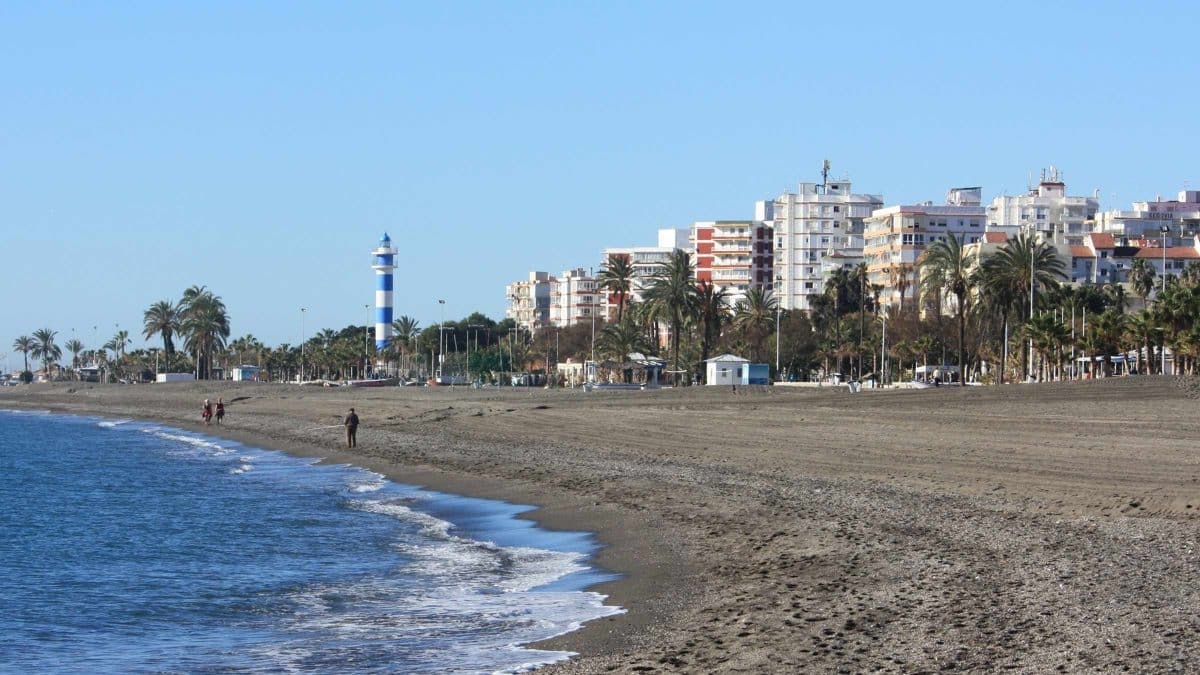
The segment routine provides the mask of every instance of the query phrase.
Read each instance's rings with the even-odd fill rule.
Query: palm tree
[[[868,287],[868,269],[866,263],[860,263],[852,270],[852,275],[858,286],[859,294],[859,327],[857,343],[858,370],[856,377],[861,380],[863,374],[863,353],[862,348],[865,331],[865,320],[866,302]]]
[[[161,300],[151,305],[144,314],[143,337],[148,340],[155,335],[161,335],[165,362],[169,371],[175,349],[173,339],[180,329],[180,311],[179,306],[167,300]]]
[[[408,347],[420,332],[420,326],[418,321],[412,317],[405,315],[393,321],[393,330],[396,338],[404,347]]]
[[[892,287],[896,288],[899,294],[899,299],[898,316],[903,316],[905,296],[909,287],[911,286],[911,277],[913,270],[913,265],[905,263],[900,263],[889,268],[889,283]]]
[[[699,283],[697,300],[698,320],[701,330],[701,366],[710,356],[712,343],[719,335],[728,313],[728,296],[726,288],[714,286],[710,281],[704,280]]]
[[[36,344],[33,338],[26,335],[22,335],[14,340],[12,347],[13,350],[21,352],[24,358],[24,367],[23,372],[29,372],[29,367],[28,360],[30,352],[34,350]]]
[[[739,301],[735,309],[732,325],[746,336],[752,348],[752,358],[756,361],[760,360],[763,343],[766,337],[772,330],[778,305],[771,293],[759,287],[748,289],[744,298]]]
[[[72,368],[77,370],[80,366],[79,354],[84,350],[84,345],[78,338],[72,338],[66,342],[64,346],[72,355]]]
[[[1137,356],[1137,369],[1139,373],[1146,373],[1148,369],[1152,369],[1153,365],[1152,340],[1157,328],[1154,318],[1149,310],[1145,310],[1130,317],[1126,327],[1132,340],[1138,345]],[[1143,358],[1147,359],[1148,363],[1143,363]]]
[[[997,251],[982,262],[981,279],[991,293],[1001,298],[1006,297],[1011,299],[1011,306],[1007,308],[1008,313],[1029,313],[1027,318],[1032,318],[1032,310],[1028,310],[1031,287],[1054,288],[1060,280],[1066,279],[1067,273],[1065,266],[1052,246],[1037,242],[1032,235],[1023,233],[1009,240]],[[1009,314],[1005,314],[1003,318],[1007,329]],[[1025,358],[1021,367],[1026,367],[1029,361]]]
[[[1156,272],[1153,266],[1144,258],[1135,258],[1132,263],[1128,277],[1130,283],[1133,289],[1143,300],[1143,306],[1147,305],[1148,298],[1154,289]]]
[[[603,328],[597,338],[596,346],[601,355],[623,364],[628,360],[631,353],[646,351],[647,345],[643,330],[636,322],[631,319],[622,322],[609,324]],[[623,367],[623,378],[627,384],[632,378],[632,371]]]
[[[602,267],[598,279],[600,288],[617,295],[618,303],[617,323],[621,323],[624,317],[624,310],[627,298],[632,289],[635,273],[630,257],[624,255],[612,254]]]
[[[689,254],[685,251],[676,249],[672,252],[667,260],[651,278],[645,296],[652,309],[652,315],[657,320],[665,319],[671,331],[670,339],[673,365],[673,382],[677,382],[680,369],[679,358],[680,340],[684,326],[695,313],[697,303],[698,291],[693,280],[693,270]]]
[[[936,242],[929,246],[921,256],[921,266],[928,270],[923,280],[927,293],[944,290],[954,295],[957,301],[956,311],[958,320],[959,374],[959,385],[965,386],[966,373],[965,322],[967,308],[966,303],[974,280],[972,274],[975,256],[963,247],[962,238],[950,236]]]
[[[230,334],[228,313],[222,300],[202,287],[193,287],[185,291],[182,306],[180,327],[187,349],[196,356],[196,371],[198,379],[208,379],[211,373],[212,359],[214,351],[224,348],[226,340]]]
[[[42,360],[47,379],[51,378],[51,369],[55,361],[61,358],[62,350],[55,342],[56,331],[47,328],[43,328],[33,332],[33,339],[34,343],[31,352],[34,357]]]

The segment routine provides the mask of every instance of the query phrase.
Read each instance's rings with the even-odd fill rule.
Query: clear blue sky
[[[534,268],[554,271],[597,263],[603,246],[652,244],[656,229],[703,219],[750,217],[753,202],[815,177],[824,157],[859,190],[883,194],[888,204],[941,198],[950,185],[983,185],[986,196],[1022,190],[1029,174],[1052,162],[1060,167],[1073,194],[1101,189],[1106,208],[1200,184],[1200,94],[1195,36],[1200,14],[1193,3],[836,4],[656,3],[7,3],[0,7],[0,353],[15,336],[46,325],[91,344],[92,325],[107,339],[117,324],[139,334],[143,308],[192,284],[209,285],[229,304],[235,335],[251,333],[270,343],[298,340],[300,305],[311,307],[308,329],[365,322],[363,305],[374,301],[369,251],[385,229],[400,243],[395,312],[436,322],[439,296],[453,317],[477,310],[502,317],[504,284]]]

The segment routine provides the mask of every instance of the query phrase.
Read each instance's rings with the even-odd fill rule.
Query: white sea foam
[[[196,447],[211,450],[217,455],[232,454],[234,450],[212,441],[202,438],[179,434],[169,433],[157,428],[143,430],[163,439],[181,442]]]
[[[418,525],[428,540],[412,542],[405,541],[397,542],[396,548],[413,560],[414,571],[460,582],[478,581],[483,578],[490,579],[495,590],[510,593],[529,591],[546,585],[568,575],[588,569],[585,554],[524,547],[503,547],[487,541],[479,541],[453,534],[453,524],[426,513],[414,510],[400,500],[354,500],[348,503],[359,510],[389,515]]]
[[[239,474],[243,474],[253,469],[252,465],[247,463],[243,463],[238,466],[230,470],[230,474],[238,475]]]
[[[128,419],[121,419],[119,420],[107,420],[99,422],[98,426],[105,428],[112,428],[132,422],[134,420]]]
[[[362,493],[375,492],[381,489],[387,485],[387,481],[384,475],[371,471],[362,470],[355,472],[365,476],[365,480],[353,482],[348,488],[349,491],[355,493]]]

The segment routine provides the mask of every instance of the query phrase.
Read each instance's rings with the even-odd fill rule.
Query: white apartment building
[[[1179,240],[1190,239],[1200,232],[1200,191],[1187,190],[1178,192],[1178,199],[1165,201],[1160,198],[1154,201],[1135,202],[1131,211],[1113,210],[1102,212],[1096,216],[1095,231],[1129,239],[1161,236],[1160,228],[1165,226],[1170,230],[1168,238]]]
[[[603,317],[605,301],[598,291],[597,279],[582,267],[562,272],[558,277],[551,279],[549,315],[550,324],[557,327],[567,327],[582,323],[591,323],[594,317]]]
[[[506,286],[506,294],[507,304],[505,316],[512,319],[520,326],[532,332],[549,324],[551,291],[554,280],[547,272],[531,271],[526,279],[513,282]]]
[[[774,233],[774,292],[783,309],[811,310],[811,299],[824,291],[823,268],[830,268],[824,259],[836,253],[851,257],[862,256],[863,221],[884,204],[881,195],[854,194],[849,180],[827,181],[821,184],[801,182],[796,193],[785,193],[769,204],[759,202],[756,215],[771,216]]]
[[[633,267],[635,278],[627,302],[642,301],[642,292],[649,282],[650,277],[657,272],[662,264],[666,263],[673,251],[678,250],[690,251],[689,240],[690,230],[686,228],[667,228],[657,230],[657,246],[604,248],[601,264],[605,264],[613,256],[624,257],[630,260]],[[607,316],[615,319],[617,311],[617,296],[610,293],[607,299]]]
[[[1009,237],[1030,229],[1046,235],[1052,235],[1057,232],[1070,244],[1082,244],[1085,236],[1090,233],[1099,208],[1098,198],[1094,197],[1067,196],[1065,185],[1058,170],[1052,166],[1043,172],[1041,180],[1036,187],[1031,187],[1026,194],[1013,196],[1005,195],[995,197],[987,209],[987,230],[1003,232]]]
[[[910,307],[916,296],[916,270],[918,261],[928,245],[953,237],[966,245],[985,242],[985,226],[987,213],[982,204],[982,187],[967,187],[948,190],[945,205],[935,205],[930,201],[914,205],[898,205],[875,210],[865,221],[863,258],[868,267],[870,283],[884,286],[880,301],[897,305],[901,303],[900,293],[903,287],[905,304]],[[1006,235],[996,232],[998,241],[1003,242]]]

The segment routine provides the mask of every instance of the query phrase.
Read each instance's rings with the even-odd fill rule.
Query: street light
[[[444,337],[444,312],[446,301],[443,299],[437,299],[440,306],[439,333],[439,343],[438,347],[439,351],[436,373],[436,376],[440,382],[444,360],[444,346],[443,341]]]
[[[1159,299],[1160,302],[1164,299],[1166,287],[1167,267],[1167,253],[1166,238],[1169,231],[1169,226],[1165,224],[1159,227],[1162,238],[1162,274],[1161,289]],[[1165,330],[1160,351],[1161,356],[1160,373],[1165,376],[1166,374],[1166,353]]]
[[[301,313],[300,324],[301,339],[300,340],[301,347],[300,364],[300,382],[304,382],[305,368],[305,344],[304,319],[306,311],[306,307],[301,307],[300,310]]]
[[[365,380],[368,367],[369,367],[369,338],[370,310],[371,306],[368,304],[364,304],[366,322],[364,325],[364,362],[362,376]]]
[[[782,308],[777,304],[776,313],[775,340],[776,344],[776,375],[778,381],[782,381],[781,363],[780,356],[780,348],[781,338],[780,327]]]

